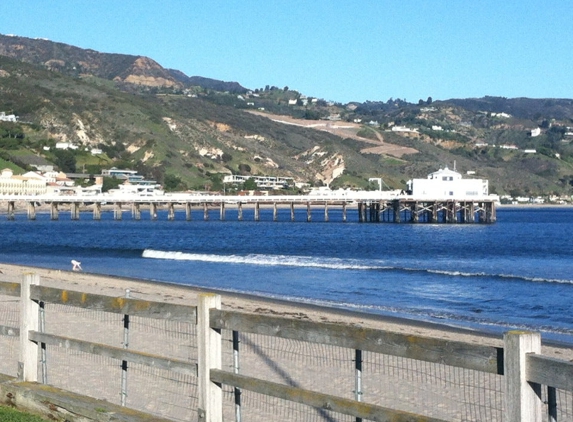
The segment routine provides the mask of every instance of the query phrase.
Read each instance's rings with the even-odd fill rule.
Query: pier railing
[[[0,369],[22,381],[46,384],[156,415],[158,420],[241,421],[292,420],[303,421],[483,421],[532,422],[573,420],[573,363],[540,355],[541,339],[538,333],[510,332],[505,335],[503,348],[389,332],[356,326],[308,321],[303,313],[273,316],[272,309],[256,314],[221,310],[221,297],[213,294],[200,295],[197,307],[134,299],[129,296],[113,297],[41,286],[37,275],[25,274],[21,284],[0,282]]]

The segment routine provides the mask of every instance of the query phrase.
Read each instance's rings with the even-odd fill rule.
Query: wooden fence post
[[[209,310],[212,308],[221,309],[221,296],[207,293],[199,295],[198,299],[197,316],[198,373],[198,420],[201,422],[222,422],[222,387],[210,381],[210,369],[221,369],[222,364],[221,341],[221,335],[219,331],[210,328]]]
[[[18,379],[23,381],[38,382],[38,371],[39,353],[38,351],[39,345],[29,340],[29,331],[39,331],[39,315],[40,307],[38,303],[30,299],[30,285],[40,285],[40,278],[38,274],[32,273],[27,273],[23,275],[21,285],[21,304],[20,327],[20,356],[18,364]]]
[[[523,331],[510,331],[504,334],[504,365],[506,405],[506,422],[542,422],[541,393],[541,386],[537,384],[527,383],[526,362],[527,354],[533,353],[537,354],[541,352],[541,337],[539,333]]]

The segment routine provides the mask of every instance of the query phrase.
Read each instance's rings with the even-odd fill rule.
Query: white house
[[[541,134],[541,130],[538,126],[538,128],[533,129],[530,131],[531,137],[536,137],[540,135]]]
[[[104,176],[111,177],[126,178],[136,176],[138,172],[136,170],[122,169],[118,169],[115,167],[110,168],[112,169],[103,169],[101,173],[103,177]],[[143,176],[140,177],[143,178]]]
[[[488,181],[481,179],[463,179],[461,174],[446,167],[428,175],[426,179],[411,179],[407,183],[409,193],[416,199],[465,199],[482,198],[488,196]]]
[[[0,112],[0,121],[9,122],[17,122],[18,120],[18,116],[13,115],[15,114],[8,115],[7,116],[5,112]]]
[[[408,127],[396,125],[392,127],[392,131],[395,132],[404,132],[411,133],[418,132],[418,129],[412,129]]]
[[[57,142],[55,146],[56,149],[60,149],[65,150],[70,149],[72,148],[72,144],[68,142]]]

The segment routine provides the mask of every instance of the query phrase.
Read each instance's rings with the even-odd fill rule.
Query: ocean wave
[[[375,266],[365,265],[353,260],[346,260],[335,258],[321,258],[297,256],[257,254],[241,255],[228,255],[198,254],[179,252],[162,251],[147,249],[143,251],[142,257],[145,258],[186,261],[195,261],[220,263],[261,265],[268,266],[285,266],[318,268],[342,270],[346,269],[361,270],[392,269],[391,267]]]
[[[317,268],[339,270],[377,271],[415,272],[439,275],[450,277],[485,278],[505,279],[509,280],[544,283],[573,284],[573,280],[524,276],[512,274],[489,274],[485,272],[469,272],[428,268],[403,267],[388,264],[379,260],[366,261],[354,259],[347,259],[324,257],[318,257],[262,254],[234,255],[200,254],[177,251],[164,251],[149,249],[145,249],[142,254],[143,258],[168,260],[189,261],[235,264],[244,264],[264,266],[277,266],[296,267]]]

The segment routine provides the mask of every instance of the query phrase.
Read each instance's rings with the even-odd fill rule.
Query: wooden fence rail
[[[218,329],[226,329],[303,341],[337,346],[346,348],[402,357],[496,374],[503,375],[503,349],[487,346],[471,345],[467,343],[402,334],[361,327],[322,323],[273,316],[249,314],[213,309],[210,313],[211,328]]]
[[[221,330],[270,336],[418,360],[504,376],[505,392],[505,407],[504,422],[538,422],[542,420],[540,387],[544,385],[551,387],[550,393],[557,389],[573,393],[573,363],[547,357],[540,355],[541,339],[538,333],[515,331],[504,335],[504,348],[471,345],[467,343],[414,336],[366,328],[220,310],[221,297],[213,294],[200,295],[197,307],[186,306],[121,297],[112,297],[40,286],[38,275],[24,274],[21,284],[0,282],[0,295],[15,296],[21,295],[21,311],[20,328],[0,326],[0,336],[20,336],[19,379],[26,381],[38,382],[38,351],[47,344],[184,374],[196,376],[199,396],[197,412],[199,421],[222,422],[222,386],[225,385],[355,417],[375,421],[440,421],[434,419],[376,405],[273,382],[222,370],[222,345]],[[143,352],[52,334],[41,332],[38,315],[43,302],[140,317],[190,322],[197,325],[197,364]],[[549,402],[550,420],[555,420],[555,403]]]

